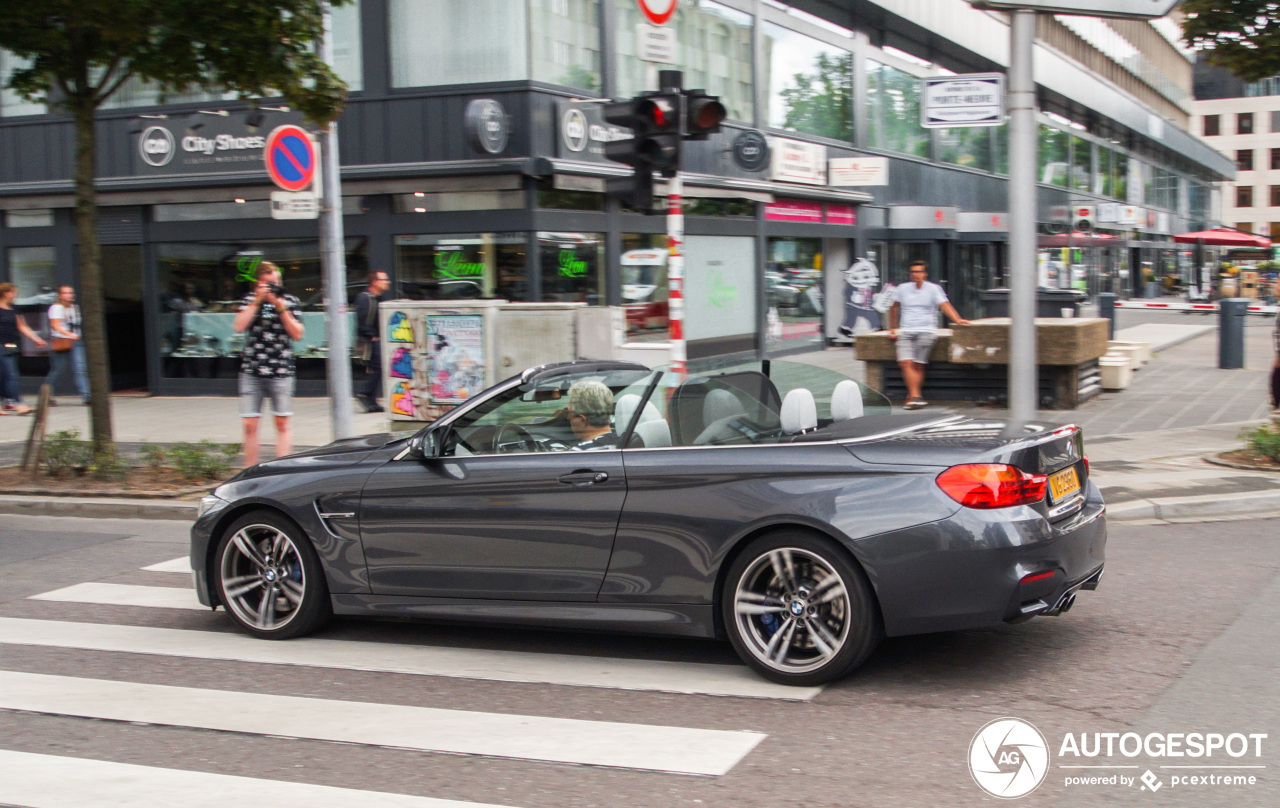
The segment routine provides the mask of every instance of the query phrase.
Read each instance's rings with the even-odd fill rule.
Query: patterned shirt
[[[263,302],[258,315],[245,333],[245,344],[241,356],[240,373],[265,378],[286,378],[295,375],[294,356],[291,346],[292,342],[274,305]],[[300,300],[292,295],[285,295],[285,301],[294,317],[300,320]],[[256,295],[248,294],[243,298],[241,310],[254,304]]]

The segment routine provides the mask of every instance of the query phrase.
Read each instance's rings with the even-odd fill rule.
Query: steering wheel
[[[540,447],[537,441],[531,433],[521,425],[514,423],[506,423],[499,427],[494,434],[492,450],[496,453],[510,453],[516,450],[511,447],[520,446],[524,452],[534,452],[539,451]],[[508,433],[511,433],[511,439],[507,439]]]

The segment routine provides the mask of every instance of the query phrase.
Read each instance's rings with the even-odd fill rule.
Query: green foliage
[[[164,447],[156,444],[143,444],[139,449],[138,454],[140,458],[147,467],[153,470],[160,470],[166,466],[167,454]]]
[[[809,74],[797,73],[792,78],[792,83],[779,92],[785,109],[784,127],[800,132],[847,141],[852,139],[851,123],[853,88],[852,56],[819,53],[815,59],[814,72]]]
[[[108,450],[96,453],[88,470],[93,477],[102,480],[123,480],[129,469],[128,465],[115,450],[112,444]]]
[[[41,452],[41,461],[50,476],[58,476],[63,472],[69,470],[81,475],[87,472],[93,464],[93,445],[91,441],[81,439],[79,431],[74,428],[51,433],[45,440]]]
[[[1257,454],[1270,459],[1274,462],[1280,463],[1280,425],[1264,425],[1252,430],[1245,430],[1241,435],[1246,441],[1249,450]]]
[[[1280,74],[1280,4],[1262,0],[1185,0],[1181,7],[1185,17],[1183,24],[1183,39],[1191,48],[1203,51],[1208,63],[1225,68],[1244,81],[1257,81]]]
[[[225,478],[231,469],[231,462],[239,453],[242,447],[238,444],[216,444],[207,440],[203,440],[198,443],[177,443],[167,451],[167,464],[188,480],[211,480]]]

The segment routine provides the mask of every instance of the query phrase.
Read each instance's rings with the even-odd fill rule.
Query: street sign
[[[1182,0],[970,0],[972,7],[1008,11],[1022,9],[1040,12],[1088,16],[1120,18],[1152,19],[1166,16]]]
[[[642,61],[664,64],[674,64],[677,60],[677,52],[678,44],[674,29],[656,26],[641,22],[636,25],[636,52]]]
[[[275,128],[268,137],[264,151],[264,159],[268,173],[273,182],[285,191],[296,192],[305,189],[313,182],[318,166],[317,151],[308,131],[294,125],[286,125]]]
[[[1003,73],[986,73],[927,78],[923,79],[923,103],[921,107],[921,124],[926,128],[947,128],[1003,125],[1005,119]]]
[[[655,25],[663,25],[674,15],[678,0],[638,0],[639,7],[644,16]]]
[[[273,219],[282,220],[294,220],[317,219],[319,214],[319,205],[317,197],[311,190],[300,192],[274,191],[270,193],[271,215]]]

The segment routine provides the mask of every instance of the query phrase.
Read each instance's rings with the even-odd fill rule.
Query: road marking
[[[137,606],[141,607],[204,610],[209,609],[199,603],[194,589],[87,582],[32,596],[28,599],[49,601],[109,605]]]
[[[181,573],[189,576],[192,572],[189,558],[185,556],[180,557],[141,568],[146,571]]]
[[[724,775],[767,736],[756,732],[711,730],[467,711],[181,687],[4,671],[0,671],[0,708],[79,717],[438,752],[713,776]]]
[[[341,806],[345,808],[499,808],[495,805],[218,774],[12,751],[0,751],[0,802],[34,808],[118,808],[125,805],[162,806],[169,808],[224,808],[229,804],[269,805],[275,808],[314,808],[318,806]]]
[[[312,638],[299,638],[284,642],[268,642],[237,633],[96,624],[0,617],[0,643],[161,655],[197,659],[306,666],[337,669],[570,686],[808,701],[823,691],[822,687],[791,687],[766,681],[744,666],[584,656]]]

